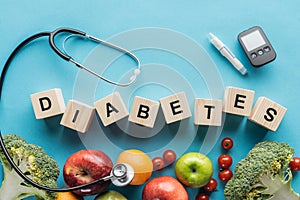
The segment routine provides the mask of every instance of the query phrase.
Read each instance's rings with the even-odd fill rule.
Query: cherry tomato
[[[218,162],[219,166],[223,169],[229,169],[232,164],[233,160],[232,162],[232,157],[229,155],[225,154],[220,156],[219,155]]]
[[[169,165],[176,161],[176,153],[172,150],[166,150],[163,154],[163,159],[166,165]]]
[[[165,166],[163,158],[159,157],[156,157],[152,159],[153,169],[156,171],[162,170]]]
[[[218,175],[219,179],[223,182],[227,182],[232,178],[233,174],[231,170],[230,169],[227,169],[219,171]]]
[[[300,158],[298,157],[294,157],[293,159],[292,157],[291,163],[290,161],[289,165],[292,171],[297,172],[295,171],[300,171]]]
[[[212,192],[216,190],[218,183],[216,179],[212,178],[211,178],[209,182],[204,186],[204,189],[209,192]]]
[[[209,196],[207,194],[203,193],[199,193],[199,195],[198,193],[195,199],[196,200],[209,200]]]
[[[223,149],[228,150],[232,148],[233,146],[233,140],[230,138],[224,138],[221,143],[223,148]]]

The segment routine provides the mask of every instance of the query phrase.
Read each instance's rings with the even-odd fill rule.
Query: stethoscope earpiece
[[[134,71],[134,75],[130,77],[130,82],[134,82],[139,74],[140,74],[140,69],[135,69]]]
[[[71,62],[81,69],[82,69],[95,76],[109,83],[117,86],[121,86],[126,87],[124,86],[129,86],[134,83],[137,77],[140,73],[140,62],[137,56],[135,55],[131,52],[123,48],[116,45],[92,36],[86,34],[78,33],[71,32],[73,33],[64,39],[63,44],[63,51],[61,51],[56,47],[54,42],[49,44],[54,45],[53,49],[55,49],[58,54],[63,58],[67,60],[66,57]],[[130,77],[130,79],[128,83],[121,83],[110,80],[104,77],[96,72],[92,70],[80,63],[74,60],[67,52],[65,46],[66,41],[72,37],[79,37],[91,40],[92,41],[119,51],[125,54],[131,58],[133,60],[134,60],[137,65],[137,69],[134,70],[134,75]],[[62,32],[68,32],[68,30],[60,30],[60,29],[54,33],[52,33],[52,39],[57,33]]]
[[[138,76],[140,73],[140,69],[135,69],[134,72],[135,76]]]

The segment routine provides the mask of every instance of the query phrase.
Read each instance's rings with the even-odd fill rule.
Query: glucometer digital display
[[[261,28],[261,27],[256,26],[244,31],[238,35],[238,39],[249,60],[253,66],[258,67],[268,63],[272,61],[276,58],[276,54],[273,48],[265,34]]]
[[[267,43],[265,41],[257,29],[256,31],[255,31],[247,35],[241,37],[241,39],[245,46],[247,50],[247,51],[251,51]]]

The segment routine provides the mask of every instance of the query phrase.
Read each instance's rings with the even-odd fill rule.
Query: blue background
[[[247,1],[176,1],[106,1],[60,1],[56,0],[48,1],[40,1],[34,0],[28,1],[2,0],[0,10],[0,28],[1,32],[0,45],[0,69],[3,66],[8,56],[19,42],[36,32],[53,30],[64,26],[79,29],[104,39],[128,30],[147,27],[158,27],[171,29],[182,33],[194,40],[206,50],[218,67],[224,86],[233,86],[255,90],[255,100],[261,96],[265,96],[286,107],[288,111],[279,128],[274,134],[242,117],[227,114],[223,131],[220,139],[226,136],[232,137],[236,144],[230,152],[236,164],[256,143],[263,140],[269,140],[288,142],[295,150],[295,155],[300,157],[299,138],[299,104],[297,100],[300,94],[299,90],[300,78],[298,66],[300,62],[299,52],[300,18],[299,8],[300,4],[298,0],[280,1],[261,1],[257,0]],[[17,58],[7,75],[0,105],[1,119],[1,130],[3,134],[12,132],[23,136],[29,141],[40,145],[58,160],[61,169],[67,156],[83,147],[79,138],[76,133],[64,129],[58,125],[61,116],[55,117],[50,120],[35,121],[28,95],[35,92],[57,87],[62,88],[66,101],[72,97],[72,90],[78,70],[55,55],[45,40],[39,40],[26,48]],[[238,43],[237,38],[238,33],[255,25],[261,26],[269,38],[277,53],[277,57],[275,61],[258,69],[251,66]],[[248,77],[241,76],[214,48],[206,39],[209,32],[216,34],[236,55],[249,71]],[[140,199],[142,187],[116,188],[130,199]],[[214,163],[215,170],[214,177],[217,178],[217,157],[223,152],[218,143],[208,155]],[[212,194],[211,199],[223,199],[224,184],[219,183],[218,191]],[[294,190],[300,192],[300,175],[295,174],[293,184]],[[155,172],[152,177],[164,174],[175,176],[171,167],[159,172]],[[203,136],[198,134],[194,142],[187,151],[199,149],[197,141],[202,140]],[[190,199],[194,199],[198,189],[188,189]],[[58,185],[64,186],[61,176]],[[81,48],[74,51],[82,55]],[[197,83],[190,83],[196,87]]]

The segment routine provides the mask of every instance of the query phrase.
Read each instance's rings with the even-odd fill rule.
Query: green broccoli
[[[288,164],[291,161],[294,151],[288,144],[269,141],[259,143],[249,152],[247,156],[236,165],[234,171],[234,175],[230,181],[226,184],[224,192],[225,198],[229,200],[240,200],[244,199],[251,200],[281,200],[285,199],[292,200],[300,200],[300,196],[291,189],[292,174]]]
[[[54,159],[47,155],[45,151],[40,147],[36,145],[32,144],[28,144],[25,140],[18,136],[14,134],[9,134],[5,136],[4,135],[3,140],[10,155],[14,161],[24,174],[30,178],[37,183],[49,187],[57,187],[56,182],[60,172],[58,165]],[[56,198],[56,193],[52,193],[44,191],[34,187],[25,181],[16,173],[7,160],[2,151],[0,151],[0,155],[4,171],[4,179],[2,183],[2,187],[0,189],[0,200],[20,200],[30,196],[34,196],[38,199],[52,200]]]

